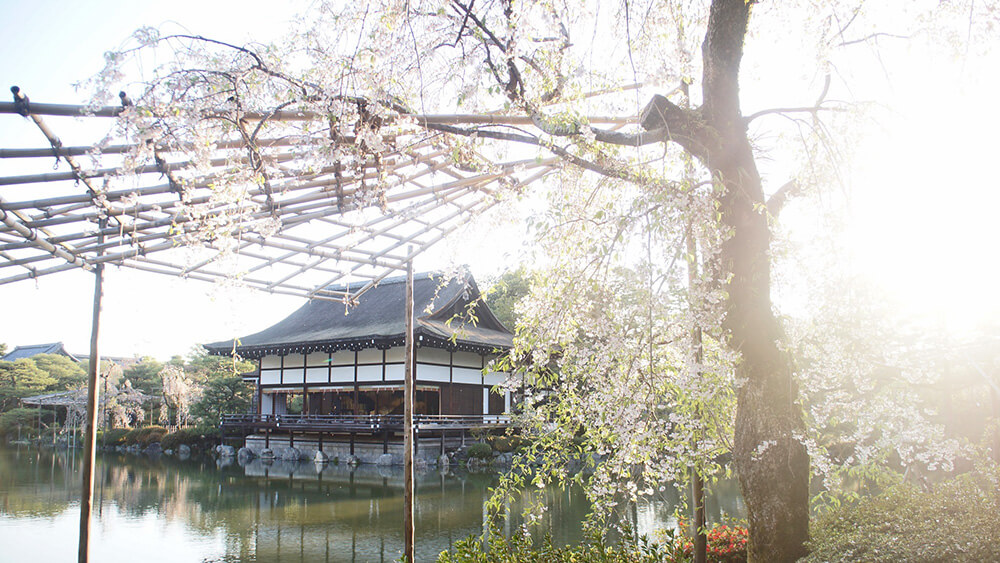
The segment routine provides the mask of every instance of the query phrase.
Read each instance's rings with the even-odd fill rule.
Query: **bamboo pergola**
[[[12,86],[13,102],[0,102],[0,123],[28,119],[39,132],[38,145],[0,148],[0,286],[80,268],[95,273],[87,415],[78,561],[88,561],[96,415],[98,396],[96,367],[104,265],[108,264],[206,282],[236,282],[253,289],[314,299],[338,300],[348,305],[393,272],[408,271],[408,296],[412,296],[412,260],[506,197],[560,169],[563,161],[542,138],[538,123],[529,117],[494,114],[456,115],[418,115],[398,112],[386,118],[359,118],[351,128],[316,110],[294,111],[286,103],[271,111],[212,110],[197,117],[226,123],[215,138],[190,138],[153,119],[121,92],[121,106],[98,107],[37,103]],[[480,154],[467,141],[471,132],[502,140],[507,136],[533,136],[539,151],[506,158]],[[69,121],[64,127],[101,141],[68,146],[60,139],[50,121]],[[404,513],[406,554],[413,560],[412,493],[408,488]],[[635,122],[636,118],[590,117],[587,121],[614,129]],[[142,120],[152,121],[155,134],[145,137],[121,134]],[[407,354],[406,395],[412,399],[413,378],[412,352]],[[406,443],[412,448],[411,410],[407,408]],[[351,295],[345,282],[366,281]],[[412,483],[412,459],[406,459],[406,481]],[[413,350],[412,328],[408,328],[407,350]],[[101,125],[120,134],[100,136]],[[407,304],[407,319],[412,322],[412,303]]]
[[[147,147],[125,144],[65,146],[45,118],[71,116],[87,121],[129,118],[125,108],[30,103],[30,115],[46,147],[0,149],[0,160],[15,161],[31,173],[0,176],[0,285],[74,269],[90,270],[99,263],[205,281],[237,280],[249,288],[304,297],[350,301],[356,297],[336,288],[339,282],[368,279],[362,293],[392,272],[403,270],[407,262],[496,204],[504,195],[542,178],[561,166],[557,158],[526,158],[497,162],[477,170],[459,163],[443,140],[444,134],[422,128],[426,123],[524,123],[526,118],[493,116],[414,116],[411,129],[397,127],[385,135],[393,147],[364,163],[302,164],[318,146],[330,151],[325,132],[260,139],[251,146],[237,139],[220,139],[204,163],[178,159],[188,147],[166,144]],[[242,201],[219,199],[217,181],[237,166],[256,166],[267,181],[247,184]],[[250,127],[321,119],[308,113],[280,112],[265,116],[246,114],[240,118]],[[4,119],[21,119],[15,103],[0,103]],[[354,144],[358,139],[343,136],[331,144]],[[58,171],[37,172],[38,168],[50,168],[54,158]],[[136,153],[146,156],[146,161],[136,162]]]

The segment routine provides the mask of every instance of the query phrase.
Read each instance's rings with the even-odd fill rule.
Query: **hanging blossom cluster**
[[[797,374],[811,432],[802,438],[809,448],[814,472],[828,491],[835,492],[844,481],[861,471],[873,474],[887,471],[895,475],[925,474],[952,470],[957,459],[974,455],[972,449],[960,439],[948,435],[939,417],[942,375],[940,363],[948,356],[927,347],[929,343],[907,337],[905,324],[891,317],[862,292],[846,295],[832,292],[820,310],[821,319],[788,322],[789,349],[799,366]]]
[[[129,428],[141,424],[146,414],[146,410],[142,406],[145,398],[142,393],[133,388],[130,381],[125,380],[119,385],[109,384],[107,392],[103,397],[105,404],[102,414],[106,417],[104,424],[111,428]]]
[[[106,69],[84,86],[95,90],[92,108],[115,103],[114,94],[121,87],[123,110],[106,142],[124,142],[133,148],[121,157],[116,175],[109,177],[103,188],[106,193],[134,184],[135,174],[156,169],[175,198],[169,202],[174,225],[171,235],[178,244],[196,247],[210,246],[224,258],[234,253],[249,236],[271,237],[283,227],[278,197],[322,175],[336,174],[331,190],[341,211],[374,207],[386,211],[386,192],[397,180],[390,177],[398,163],[386,161],[383,155],[423,143],[428,133],[404,116],[412,111],[403,101],[409,93],[387,87],[401,74],[388,58],[359,54],[357,41],[347,41],[343,30],[354,24],[365,30],[364,14],[348,12],[338,13],[337,37],[312,35],[323,26],[297,28],[283,43],[270,45],[233,45],[185,34],[166,34],[148,27],[137,31],[130,46],[106,56]],[[148,209],[126,198],[110,199],[101,194],[107,214],[126,219]],[[380,17],[382,27],[394,16],[389,11]],[[306,113],[314,117],[305,120],[294,117]]]
[[[527,383],[518,423],[534,440],[524,460],[540,466],[531,473],[534,484],[572,477],[584,479],[599,516],[605,516],[625,502],[657,494],[672,483],[684,483],[695,472],[709,479],[726,471],[718,460],[731,448],[735,402],[734,364],[737,359],[723,344],[719,330],[723,297],[718,283],[712,280],[719,242],[703,224],[712,222],[711,188],[678,183],[675,191],[656,192],[611,182],[589,183],[582,176],[550,189],[551,209],[534,220],[545,267],[533,273],[531,294],[519,304],[520,319],[510,367],[518,374],[508,383],[512,389]],[[510,484],[523,484],[524,474],[514,471]],[[688,237],[696,251],[686,252]]]
[[[162,383],[162,404],[159,416],[160,423],[166,425],[172,423],[182,427],[187,424],[190,413],[190,407],[200,398],[203,391],[201,386],[191,379],[182,367],[168,364],[158,373]]]
[[[525,5],[509,11],[500,6],[478,7],[473,15],[459,3],[432,1],[405,4],[389,1],[370,3],[319,2],[299,18],[285,38],[270,44],[229,44],[209,38],[151,28],[138,29],[129,45],[107,54],[104,71],[80,86],[94,92],[91,108],[120,103],[115,94],[121,89],[128,103],[108,140],[134,146],[121,160],[120,172],[104,189],[117,188],[139,170],[156,166],[180,203],[171,209],[180,220],[174,236],[179,245],[208,245],[224,255],[234,252],[245,235],[272,236],[281,225],[273,200],[293,179],[300,182],[331,169],[357,185],[339,201],[343,208],[385,207],[394,166],[383,155],[427,143],[451,146],[456,166],[484,170],[488,161],[474,155],[481,142],[473,127],[458,144],[410,118],[414,114],[442,112],[544,112],[552,122],[583,130],[582,144],[596,146],[582,113],[593,111],[631,115],[638,109],[627,95],[592,100],[587,90],[615,88],[635,78],[635,73],[673,80],[696,73],[690,53],[699,40],[694,33],[678,25],[678,48],[686,56],[631,59],[631,76],[620,63],[590,70],[580,61],[591,60],[603,36],[575,42],[570,37],[602,27],[593,25],[607,17],[599,5]],[[286,119],[280,116],[305,112],[325,119]],[[113,210],[126,216],[142,206],[123,204]],[[211,189],[212,197],[191,199],[195,189]],[[578,100],[577,108],[559,107],[562,100]],[[625,62],[629,53],[614,51],[615,61]],[[652,38],[635,38],[637,48]],[[524,104],[512,104],[514,91]],[[645,158],[631,153],[629,161]]]

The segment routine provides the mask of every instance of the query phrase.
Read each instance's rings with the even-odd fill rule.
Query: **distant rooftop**
[[[57,354],[65,356],[74,361],[79,361],[79,358],[68,352],[65,348],[62,342],[56,342],[55,343],[28,345],[15,347],[12,351],[0,358],[3,361],[14,361],[19,359],[30,358],[37,355],[44,354]]]

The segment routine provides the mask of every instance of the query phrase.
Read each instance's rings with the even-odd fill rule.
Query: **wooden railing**
[[[267,414],[222,414],[221,427],[226,428],[237,428],[254,430],[263,429],[297,431],[364,432],[403,431],[403,415],[351,415]],[[417,431],[454,430],[488,428],[505,428],[509,422],[509,417],[502,415],[414,415],[414,426]]]

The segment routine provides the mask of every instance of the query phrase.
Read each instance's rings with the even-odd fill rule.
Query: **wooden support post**
[[[94,267],[95,277],[90,348],[90,362],[88,372],[87,418],[85,422],[85,437],[82,476],[82,486],[80,508],[80,522],[78,552],[78,563],[86,563],[89,559],[90,522],[91,518],[94,481],[94,467],[96,459],[96,440],[97,408],[99,401],[98,375],[100,367],[100,358],[98,345],[103,289],[103,264],[98,264]],[[99,223],[99,228],[103,229],[108,222],[103,218]],[[99,236],[99,242],[103,242],[103,236]]]
[[[265,449],[270,449],[269,438],[270,440],[270,430],[269,428],[265,428]]]
[[[355,433],[351,431],[350,436],[350,455],[353,456],[355,455]]]
[[[995,462],[1000,463],[1000,394],[995,387],[991,387],[991,393],[993,432],[993,436],[992,457]]]
[[[414,455],[415,447],[413,417],[414,397],[414,350],[413,317],[413,275],[412,260],[407,262],[405,296],[405,374],[404,389],[404,556],[407,563],[414,563],[414,558]]]
[[[705,501],[703,477],[700,472],[700,464],[697,460],[692,470],[692,500],[694,535],[693,558],[695,563],[707,563],[707,546]],[[694,294],[699,274],[697,246],[689,226],[687,233],[688,272],[689,282],[689,293]],[[691,343],[694,366],[701,366],[703,359],[703,349],[702,332],[700,326],[693,326],[691,333]],[[696,406],[696,415],[700,417],[700,406]],[[695,303],[691,302],[688,306],[695,308]],[[696,319],[698,315],[693,315]]]

